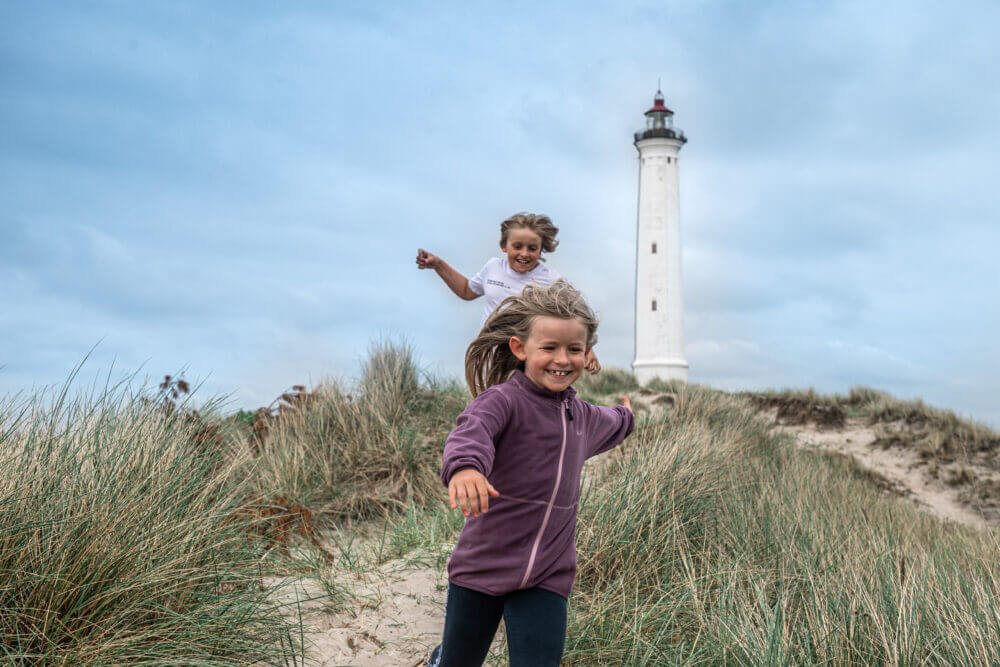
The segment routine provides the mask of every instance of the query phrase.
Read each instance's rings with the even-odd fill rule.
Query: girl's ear
[[[521,361],[525,361],[526,359],[525,345],[517,336],[513,336],[509,341],[509,346],[514,356]]]

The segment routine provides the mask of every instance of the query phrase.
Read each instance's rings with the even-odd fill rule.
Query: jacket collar
[[[531,394],[554,402],[557,404],[561,404],[563,400],[575,398],[576,393],[572,386],[559,392],[554,392],[550,390],[539,387],[532,381],[528,378],[522,370],[516,370],[509,381]]]

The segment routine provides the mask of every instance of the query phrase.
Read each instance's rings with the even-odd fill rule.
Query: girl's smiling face
[[[507,255],[509,264],[514,271],[520,273],[529,272],[537,266],[541,255],[542,245],[542,239],[536,232],[527,228],[513,228],[509,230],[507,240],[502,249]]]
[[[586,350],[587,331],[585,325],[577,318],[566,319],[548,316],[536,317],[531,327],[527,340],[523,341],[516,336],[511,338],[509,344],[514,355],[525,363],[525,375],[538,387],[556,392],[566,389],[578,378],[583,368]]]

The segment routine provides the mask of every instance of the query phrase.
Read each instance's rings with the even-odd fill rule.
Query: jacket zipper
[[[562,441],[556,478],[550,499],[547,505],[541,526],[534,541],[530,554],[525,574],[519,586],[522,590],[526,585],[529,579],[541,540],[551,514],[560,484],[567,441],[567,414],[571,414],[569,410],[568,399],[563,399],[561,412],[562,432]]]

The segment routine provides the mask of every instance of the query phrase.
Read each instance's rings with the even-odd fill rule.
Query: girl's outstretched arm
[[[416,262],[419,269],[433,269],[456,295],[465,300],[473,300],[481,296],[470,289],[468,279],[449,265],[442,259],[422,249],[418,249]]]
[[[590,448],[587,454],[587,458],[591,457],[609,450],[621,443],[635,429],[635,419],[632,412],[630,399],[626,396],[622,396],[618,405],[613,408],[593,405],[584,401],[580,401],[588,415],[587,427],[591,436]]]

